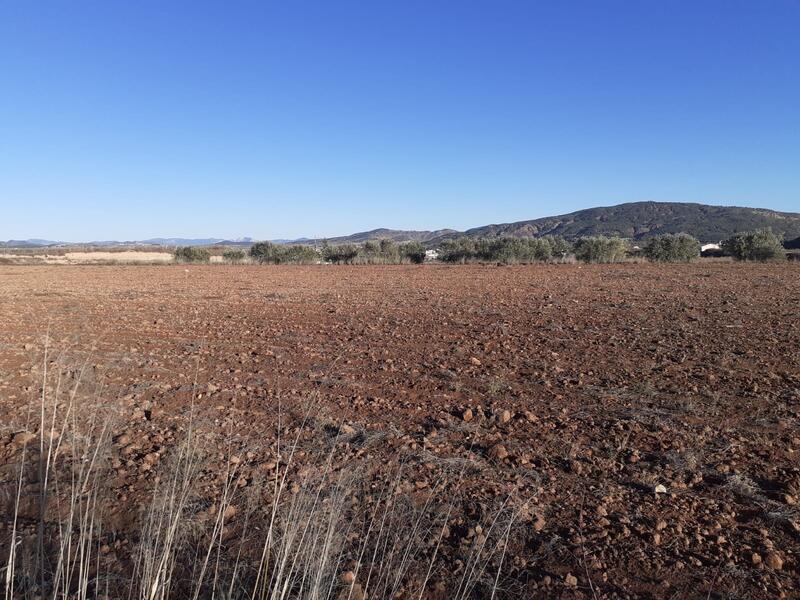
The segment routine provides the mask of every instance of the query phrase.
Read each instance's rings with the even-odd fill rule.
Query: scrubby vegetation
[[[421,264],[425,258],[425,248],[421,243],[417,242],[397,243],[388,239],[384,239],[379,241],[366,241],[358,250],[358,254],[354,261],[360,264],[393,264],[410,263]]]
[[[649,239],[643,250],[643,254],[648,260],[656,262],[688,262],[699,257],[701,246],[699,241],[692,236],[684,233],[677,234],[666,234],[654,237]]]
[[[373,240],[368,241],[361,245],[351,244],[330,245],[324,244],[322,254],[324,260],[336,264],[399,264],[408,263],[421,264],[425,259],[425,248],[421,243],[417,242],[398,243],[388,239],[384,239],[379,241]]]
[[[629,247],[626,241],[617,237],[593,236],[579,238],[574,247],[574,253],[576,258],[582,262],[591,263],[613,263],[623,261],[628,255]]]
[[[489,262],[499,262],[507,264],[542,262],[558,259],[564,259],[571,251],[571,245],[562,238],[548,236],[539,238],[502,237],[487,239],[457,238],[453,240],[446,240],[441,246],[439,256],[440,260],[452,263],[462,263],[478,261]]]
[[[210,260],[211,254],[209,249],[193,246],[188,246],[184,247],[177,247],[173,253],[176,262],[187,263],[208,263]]]
[[[750,232],[737,234],[723,241],[722,248],[724,252],[738,260],[759,261],[768,261],[785,260],[786,254],[780,238],[768,229],[761,229]]]
[[[359,247],[354,244],[330,245],[324,244],[322,250],[322,256],[325,261],[337,264],[353,264],[359,253]]]
[[[318,253],[313,247],[305,245],[281,245],[266,241],[254,244],[250,249],[250,256],[253,261],[262,264],[313,264],[319,261],[320,257]]]
[[[238,249],[227,249],[222,253],[223,260],[229,263],[234,264],[243,262],[246,258],[246,254],[244,250]]]
[[[421,264],[425,261],[426,255],[426,251],[423,245],[419,242],[415,241],[411,241],[401,245],[401,252],[404,259],[413,264]]]
[[[240,435],[217,436],[203,431],[192,411],[183,433],[168,438],[158,452],[144,455],[142,472],[157,471],[149,497],[138,508],[139,522],[122,533],[114,523],[116,497],[110,484],[120,477],[118,444],[131,434],[113,435],[121,426],[122,407],[82,391],[83,369],[63,366],[57,359],[44,374],[40,405],[30,405],[28,426],[14,434],[10,444],[20,462],[4,464],[8,493],[0,564],[5,600],[24,598],[87,600],[98,598],[129,598],[167,600],[171,598],[310,599],[422,598],[453,559],[466,566],[462,576],[451,578],[448,597],[457,600],[495,596],[506,582],[505,553],[523,543],[517,523],[525,513],[515,493],[488,505],[471,522],[482,537],[445,555],[450,517],[460,509],[460,496],[446,493],[447,480],[436,482],[427,501],[419,503],[408,491],[408,468],[392,468],[385,481],[363,475],[372,471],[372,454],[352,458],[344,470],[330,467],[358,440],[358,446],[373,449],[382,444],[383,434],[368,438],[348,425],[327,422],[324,436],[312,424],[326,419],[316,405],[281,416],[293,426],[263,433],[252,449],[268,448],[259,464],[253,452],[234,454]],[[191,398],[200,400],[195,380]],[[41,420],[30,420],[34,407]]]

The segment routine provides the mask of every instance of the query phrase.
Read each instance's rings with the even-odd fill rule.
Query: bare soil
[[[360,469],[366,482],[383,481],[403,463],[402,486],[419,502],[456,501],[429,594],[442,596],[458,573],[461,547],[476,535],[474,525],[502,503],[515,506],[518,516],[502,568],[500,597],[735,598],[800,597],[800,265],[754,265],[702,262],[690,265],[534,266],[261,267],[247,266],[0,266],[0,504],[0,545],[7,543],[19,450],[18,437],[40,392],[45,338],[49,338],[51,361],[62,355],[87,368],[82,376],[118,415],[114,425],[114,477],[108,480],[109,555],[124,565],[153,483],[191,414],[220,464],[229,444],[244,463],[241,485],[246,488],[270,465],[273,440],[285,423],[312,424],[313,435],[324,436],[333,428],[346,444],[335,456],[334,470]],[[299,458],[289,477],[301,481],[314,466],[311,455]],[[208,478],[206,492],[213,503],[214,479]]]

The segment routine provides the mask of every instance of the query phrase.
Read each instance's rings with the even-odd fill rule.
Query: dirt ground
[[[504,597],[759,598],[800,596],[800,266],[701,262],[693,265],[407,266],[354,267],[338,266],[0,266],[0,497],[4,514],[12,512],[19,432],[25,428],[29,405],[40,395],[45,338],[51,358],[64,357],[107,405],[115,407],[113,475],[110,479],[109,522],[118,541],[109,552],[122,561],[141,509],[189,414],[221,457],[228,443],[243,460],[242,487],[266,469],[279,418],[300,420],[310,412],[321,436],[332,425],[346,443],[333,469],[361,468],[367,481],[378,481],[399,464],[410,465],[401,478],[409,493],[430,503],[455,500],[431,590],[448,590],[448,575],[461,569],[460,549],[479,532],[474,525],[499,505],[514,506],[516,516],[500,580]],[[300,482],[307,473],[302,457],[289,475]],[[7,543],[9,522],[4,520],[0,544]]]

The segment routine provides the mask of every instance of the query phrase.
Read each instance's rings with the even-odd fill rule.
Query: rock
[[[499,420],[501,424],[503,424],[507,423],[511,420],[512,416],[510,411],[508,410],[504,410],[500,413]]]
[[[777,570],[781,570],[783,566],[783,560],[778,553],[773,551],[768,553],[765,558],[765,563],[770,569]]]
[[[751,556],[751,563],[755,566],[759,566],[762,562],[762,557],[757,553],[753,553]]]
[[[656,494],[664,494],[668,493],[666,488],[663,484],[659,484],[657,485],[656,485],[654,490]]]
[[[345,435],[352,435],[356,433],[356,429],[353,427],[347,424],[342,424],[339,429],[340,434]]]
[[[342,582],[348,585],[354,583],[355,579],[355,573],[352,571],[344,571],[340,577]]]
[[[37,439],[37,434],[27,431],[23,431],[17,433],[13,435],[12,440],[12,444],[19,446],[24,446]]]
[[[534,413],[530,411],[526,411],[524,414],[526,419],[527,420],[532,423],[535,423],[539,421],[539,419]]]
[[[570,573],[567,573],[564,580],[565,580],[565,584],[569,587],[577,587],[578,583],[578,582],[577,578]]]
[[[488,457],[496,459],[501,460],[509,456],[509,454],[506,448],[501,444],[496,444],[490,448],[488,452]]]
[[[466,422],[470,422],[473,418],[473,411],[469,408],[467,408],[462,414],[462,420]]]
[[[349,586],[342,589],[337,598],[337,600],[367,600],[362,588],[360,584],[355,583],[351,586]]]
[[[34,348],[33,344],[28,343],[24,343],[26,344],[23,344],[23,348],[25,351],[29,351],[33,349]]]
[[[476,365],[474,366],[479,366],[482,364],[480,360],[479,359],[475,357],[471,357],[470,360],[471,364]]]
[[[535,518],[533,525],[533,529],[538,532],[543,530],[546,524],[546,520],[542,515],[538,514]]]
[[[656,531],[661,531],[667,528],[668,525],[666,521],[662,519],[658,521],[655,527]]]

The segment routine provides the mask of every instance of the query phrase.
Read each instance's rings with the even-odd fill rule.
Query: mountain
[[[9,240],[5,242],[0,242],[0,247],[15,248],[33,248],[51,246],[62,245],[65,243],[62,242],[40,239],[28,239],[24,240]]]
[[[434,242],[462,235],[470,237],[495,237],[499,236],[536,237],[547,235],[558,235],[570,239],[593,235],[614,235],[637,240],[660,234],[685,232],[694,236],[703,242],[717,242],[738,232],[768,227],[778,234],[790,239],[800,236],[800,214],[779,212],[767,209],[705,205],[701,204],[658,202],[636,202],[607,207],[592,208],[563,215],[510,223],[489,225],[470,229],[460,234],[443,236]]]
[[[684,232],[695,236],[702,242],[718,242],[736,233],[761,228],[771,228],[774,232],[788,240],[787,245],[800,246],[800,214],[780,212],[767,209],[683,203],[657,202],[636,202],[607,207],[590,208],[562,215],[509,223],[487,225],[462,232],[450,229],[430,231],[396,230],[383,228],[326,239],[329,244],[361,243],[372,240],[390,239],[397,242],[418,241],[432,248],[446,240],[465,236],[474,238],[503,236],[530,237],[557,235],[571,240],[588,235],[613,235],[639,240],[659,234]],[[88,243],[93,246],[138,245],[183,246],[249,246],[255,241],[248,237],[229,240],[218,238],[154,238],[138,241],[121,242],[109,241]],[[0,247],[32,248],[68,244],[46,240],[30,239],[0,242]],[[301,238],[293,240],[277,239],[272,242],[283,244],[295,243],[308,244],[322,242],[320,238]]]
[[[140,244],[166,246],[203,246],[217,244],[226,241],[221,238],[151,238],[135,242]]]
[[[459,235],[459,232],[449,229],[436,230],[434,231],[396,230],[382,228],[358,233],[347,236],[328,238],[326,241],[331,244],[362,243],[366,241],[388,239],[397,242],[404,242],[413,241],[426,242],[452,235]]]

